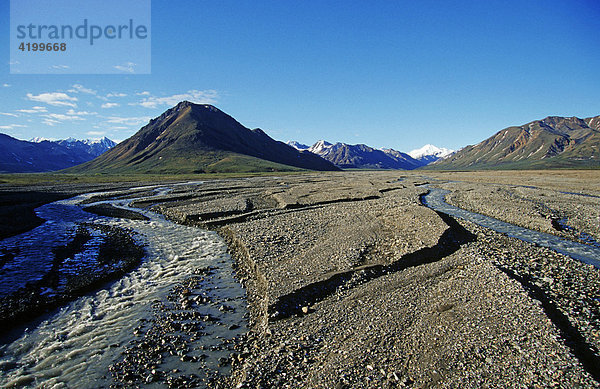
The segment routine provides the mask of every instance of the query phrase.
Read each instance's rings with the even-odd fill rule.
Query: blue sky
[[[11,73],[30,74],[124,74],[131,70],[139,74],[149,74],[151,69],[151,38],[148,33],[151,23],[151,0],[19,0],[10,0],[10,66]],[[44,48],[43,52],[36,51],[41,43],[52,43],[57,47],[49,52]],[[30,45],[38,43],[38,47],[32,46],[32,53]]]
[[[428,143],[455,149],[487,138],[500,129],[553,115],[586,117],[600,115],[600,4],[594,0],[458,1],[255,1],[152,0],[151,74],[135,74],[135,67],[123,64],[122,74],[92,75],[38,75],[10,74],[9,1],[0,1],[0,131],[24,140],[34,137],[63,138],[69,137],[127,139],[149,120],[183,99],[214,104],[249,128],[260,127],[277,140],[311,143],[321,139],[408,151]],[[107,52],[106,61],[113,60]]]

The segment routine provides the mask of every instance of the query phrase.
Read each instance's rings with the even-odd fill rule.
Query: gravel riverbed
[[[215,264],[203,264],[169,287],[169,294],[153,302],[151,315],[133,325],[135,337],[105,372],[115,387],[301,388],[552,387],[600,387],[600,270],[566,256],[429,209],[420,202],[428,190],[425,183],[450,190],[449,203],[531,229],[582,242],[589,237],[598,241],[599,173],[591,172],[428,173],[388,171],[357,171],[232,179],[142,187],[90,198],[88,202],[118,197],[131,200],[131,206],[157,211],[176,223],[217,231],[225,240],[235,264],[235,275],[243,284],[246,292],[215,297],[231,267],[225,247]],[[141,214],[104,204],[90,209],[100,215],[143,219]],[[9,200],[19,197],[6,190],[5,218],[12,218]],[[43,187],[49,201],[67,194]],[[35,204],[35,192],[30,199],[23,211],[30,214]],[[76,250],[76,239],[58,250]],[[28,227],[24,224],[5,233],[12,234]],[[4,252],[0,260],[11,261]],[[211,332],[215,342],[205,336]]]
[[[177,222],[216,229],[226,239],[237,266],[237,272],[247,289],[252,329],[237,342],[227,361],[232,364],[232,374],[212,383],[211,387],[368,387],[599,387],[598,353],[600,278],[597,269],[556,253],[438,213],[423,206],[418,199],[426,192],[422,177],[396,172],[349,172],[208,182],[193,189],[176,190],[150,206]]]

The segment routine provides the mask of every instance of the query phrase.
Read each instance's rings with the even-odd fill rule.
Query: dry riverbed
[[[432,211],[421,204],[420,196],[426,193],[423,177],[402,172],[345,172],[204,182],[199,186],[177,188],[152,202],[137,202],[138,207],[150,207],[177,222],[216,230],[227,239],[237,265],[237,272],[247,289],[252,328],[225,362],[233,364],[232,376],[210,384],[219,387],[483,387],[599,387],[600,279],[597,269],[547,250]],[[457,205],[494,216],[531,214],[531,218],[508,218],[504,220],[543,231],[554,217],[568,217],[570,226],[594,236],[593,208],[598,198],[550,192],[552,188],[524,188],[502,182],[486,185],[479,174],[470,184],[444,184],[455,193],[449,199]],[[560,190],[596,195],[597,188],[586,189],[586,181],[569,176]],[[574,233],[555,231],[576,240]]]

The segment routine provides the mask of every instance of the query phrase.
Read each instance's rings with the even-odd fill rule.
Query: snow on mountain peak
[[[81,141],[86,144],[90,146],[95,144],[102,145],[108,148],[113,148],[116,144],[115,142],[106,137],[102,137],[104,138],[92,139],[88,139]]]
[[[56,140],[52,138],[38,137],[34,137],[29,140],[29,142],[36,143],[40,143],[44,141],[54,141]]]
[[[446,148],[442,148],[435,146],[431,144],[427,144],[422,147],[418,149],[413,150],[407,153],[412,157],[416,159],[420,159],[424,157],[430,157],[443,158],[454,152],[454,151]]]
[[[94,139],[85,139],[81,140],[71,137],[61,140],[53,138],[39,137],[34,137],[29,140],[29,142],[36,143],[40,143],[46,141],[55,142],[64,144],[68,144],[81,143],[89,146],[96,145],[96,144],[110,148],[114,147],[116,144],[115,142],[106,137]]]
[[[288,145],[300,151],[307,150],[309,149],[309,146],[298,142],[296,141],[288,141],[287,144]]]
[[[334,145],[324,140],[320,140],[317,142],[307,150],[315,154],[320,154],[331,148]]]

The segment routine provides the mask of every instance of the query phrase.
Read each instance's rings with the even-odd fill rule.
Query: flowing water
[[[3,241],[0,248],[15,251],[15,257],[6,264],[0,277],[0,293],[8,293],[30,281],[40,279],[51,268],[52,248],[68,242],[77,224],[83,222],[101,224],[130,229],[136,233],[136,240],[145,246],[147,254],[140,266],[117,281],[96,292],[78,299],[49,315],[36,327],[24,332],[16,339],[0,347],[0,387],[21,386],[51,388],[75,387],[82,388],[107,387],[111,382],[109,366],[118,360],[124,349],[136,340],[135,328],[156,319],[152,304],[166,299],[174,285],[182,282],[200,268],[210,267],[211,271],[202,281],[203,293],[210,296],[210,302],[202,307],[204,313],[211,316],[212,326],[207,324],[201,339],[193,339],[191,346],[216,352],[206,351],[204,364],[209,368],[226,373],[226,367],[218,367],[217,358],[224,353],[217,345],[244,332],[246,327],[246,307],[244,290],[234,277],[232,263],[225,243],[216,233],[172,223],[160,215],[147,211],[140,211],[151,220],[145,221],[100,217],[81,211],[80,202],[89,198],[90,194],[46,205],[36,210],[39,216],[49,221],[32,231]],[[154,190],[155,195],[163,195],[171,191],[170,187],[162,186],[132,189]],[[80,259],[94,255],[97,245],[92,242],[83,252]],[[103,201],[121,207],[127,207],[127,203],[135,198]],[[178,367],[184,372],[199,368],[180,363]],[[228,303],[228,311],[219,310],[224,301]]]
[[[0,271],[0,296],[5,296],[22,287],[28,283],[41,280],[52,268],[53,248],[64,245],[72,238],[72,234],[79,223],[86,221],[95,222],[98,218],[91,215],[75,205],[76,199],[70,199],[45,205],[35,210],[36,214],[47,222],[36,228],[26,233],[5,239],[0,242],[0,251],[11,256],[11,259],[7,261]],[[94,248],[89,246],[83,254],[94,255]]]
[[[549,234],[531,230],[521,227],[487,216],[459,208],[449,204],[445,201],[445,197],[450,191],[437,188],[428,187],[430,191],[424,198],[425,205],[437,211],[466,220],[507,235],[513,237],[548,248],[583,262],[594,266],[600,269],[600,247],[576,242],[565,239]]]

